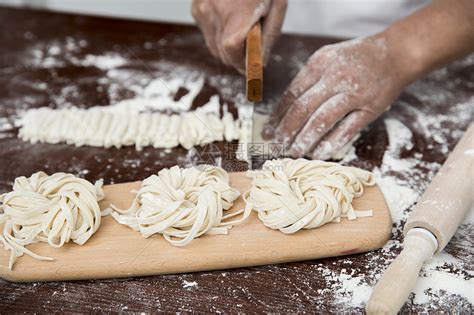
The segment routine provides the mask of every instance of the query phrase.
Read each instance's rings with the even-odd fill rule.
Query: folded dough
[[[259,218],[266,227],[277,229],[286,234],[294,233],[301,229],[309,229],[319,227],[330,222],[339,222],[341,217],[346,217],[350,220],[365,216],[372,216],[372,211],[355,211],[352,206],[353,197],[358,197],[362,195],[364,185],[372,186],[376,183],[370,172],[353,167],[343,166],[337,163],[302,159],[282,159],[266,161],[260,171],[248,171],[247,175],[252,178],[252,188],[243,195],[246,202],[246,210],[251,209],[257,212]]]
[[[156,175],[152,175],[144,180],[131,207],[126,210],[121,210],[111,205],[112,209],[116,211],[111,214],[120,224],[126,225],[137,231],[141,232],[144,237],[148,237],[156,233],[162,234],[169,243],[175,246],[184,246],[188,244],[195,238],[205,234],[227,234],[232,225],[241,223],[249,216],[251,209],[244,209],[227,214],[223,213],[231,208],[235,199],[239,197],[240,193],[229,185],[229,176],[223,168],[206,165],[196,167],[188,168],[180,168],[176,166],[169,169],[163,169]],[[241,218],[235,220],[235,217],[242,214]]]
[[[6,249],[11,251],[9,266],[10,271],[16,259],[24,254],[40,260],[53,260],[53,258],[41,256],[25,248],[27,245],[39,242],[45,242],[54,247],[60,247],[71,240],[81,246],[98,230],[101,220],[101,213],[98,203],[104,196],[102,189],[102,182],[100,181],[93,185],[86,180],[78,178],[71,174],[61,173],[56,173],[50,176],[43,172],[36,172],[28,178],[23,176],[16,178],[13,187],[13,191],[0,196],[0,222],[4,223],[3,232],[0,238]]]

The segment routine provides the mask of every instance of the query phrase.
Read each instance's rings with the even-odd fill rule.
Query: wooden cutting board
[[[383,196],[378,187],[367,187],[363,196],[355,200],[353,204],[356,209],[373,209],[374,217],[362,218],[351,221],[343,218],[340,223],[330,223],[314,230],[305,230],[289,235],[265,227],[254,212],[243,225],[233,227],[228,235],[212,235],[199,237],[184,247],[175,247],[166,242],[161,235],[154,235],[147,239],[138,232],[119,224],[109,216],[102,218],[101,227],[83,247],[71,242],[60,248],[53,248],[44,243],[31,244],[28,248],[41,255],[53,257],[56,261],[39,261],[25,255],[17,259],[12,271],[8,271],[9,252],[0,247],[0,276],[6,280],[20,282],[112,278],[177,273],[223,269],[298,261],[326,257],[345,255],[378,249],[388,240],[392,225],[389,211]],[[141,182],[103,186],[107,198],[101,202],[101,208],[105,209],[111,203],[121,208],[129,208],[134,196],[131,190],[140,188]],[[231,173],[231,185],[243,192],[250,188],[251,180],[243,173]],[[240,198],[234,202],[233,210],[244,208],[244,201]]]

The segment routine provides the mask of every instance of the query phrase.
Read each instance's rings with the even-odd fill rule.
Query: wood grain
[[[259,22],[252,27],[247,36],[246,43],[246,83],[247,99],[251,102],[261,102],[263,93],[263,57],[262,46],[261,27]]]
[[[362,218],[351,221],[343,219],[341,223],[331,223],[317,229],[300,231],[290,236],[265,227],[258,219],[255,213],[243,224],[231,229],[229,235],[204,236],[194,240],[187,247],[175,247],[167,243],[161,235],[155,235],[147,239],[139,233],[117,223],[109,216],[105,217],[98,232],[83,246],[69,244],[57,250],[44,243],[34,244],[27,247],[42,255],[54,257],[55,261],[39,261],[26,256],[19,258],[12,271],[7,270],[9,251],[0,251],[0,276],[8,281],[44,281],[113,278],[224,269],[305,260],[363,252],[379,248],[387,241],[391,230],[391,222],[390,215],[382,194],[377,187],[369,187],[364,195],[353,203],[356,209],[374,209],[374,217]],[[131,191],[140,187],[141,182],[129,183],[105,186],[106,199],[101,202],[102,210],[112,204],[120,208],[129,207],[135,195]],[[241,173],[231,173],[231,185],[243,192],[250,187],[250,179]],[[244,207],[244,200],[240,197],[229,211],[235,211]]]

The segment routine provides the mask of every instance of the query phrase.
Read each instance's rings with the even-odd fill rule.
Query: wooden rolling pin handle
[[[404,242],[403,249],[399,256],[393,261],[375,287],[369,301],[366,309],[368,314],[396,314],[403,305],[414,287],[418,277],[419,272],[424,262],[432,257],[438,246],[436,238],[427,230],[420,228],[414,228],[407,233]]]
[[[415,207],[405,225],[404,249],[386,271],[375,287],[367,305],[367,312],[371,314],[395,314],[403,305],[416,283],[420,269],[425,261],[444,248],[450,240],[468,210],[473,198],[472,187],[474,140],[474,125],[471,125],[448,158]]]

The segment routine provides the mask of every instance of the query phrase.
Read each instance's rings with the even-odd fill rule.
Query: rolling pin
[[[368,314],[396,314],[401,308],[414,287],[423,263],[427,260],[432,258],[433,254],[441,252],[449,242],[471,206],[473,199],[473,188],[474,132],[474,124],[471,124],[446,161],[413,210],[404,227],[404,238],[403,249],[399,256],[393,261],[375,287],[369,300],[366,309]]]

